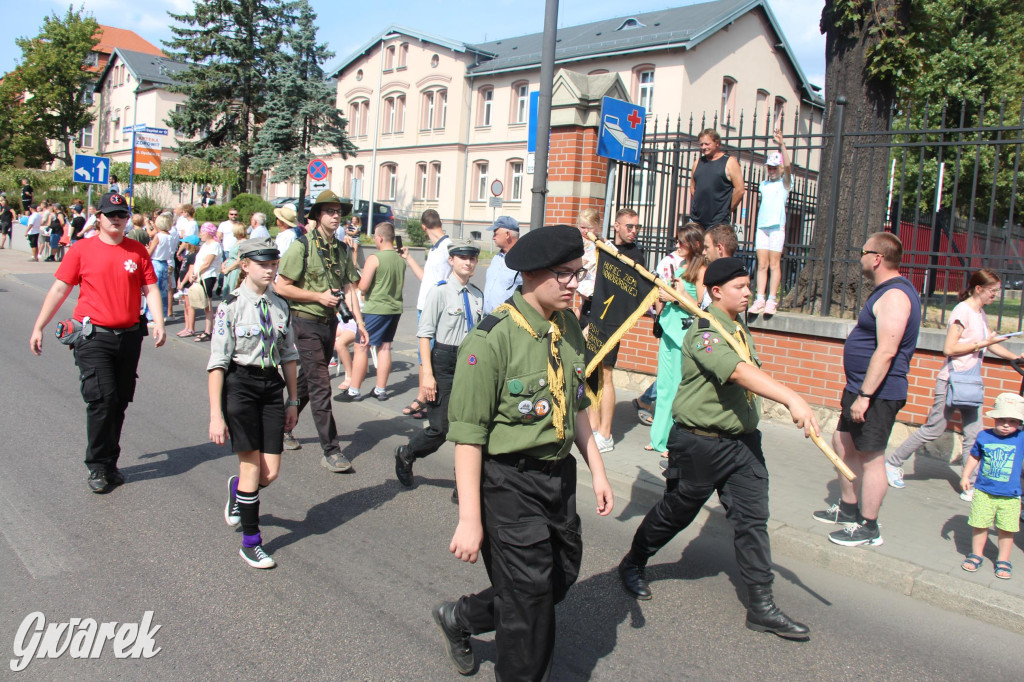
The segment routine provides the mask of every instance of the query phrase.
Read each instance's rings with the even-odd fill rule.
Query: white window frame
[[[488,179],[489,163],[482,161],[475,164],[475,170],[477,177],[477,186],[476,201],[486,201],[489,189],[488,184]]]
[[[524,165],[522,161],[518,160],[509,161],[510,185],[510,201],[522,201],[523,175]]]
[[[494,88],[489,86],[481,90],[481,126],[486,126],[488,127],[492,125],[493,108],[494,98]]]
[[[516,98],[516,116],[515,123],[527,123],[529,114],[529,83],[522,83],[517,86]]]
[[[432,162],[430,165],[431,172],[433,175],[433,192],[432,199],[439,199],[441,192],[441,162]]]
[[[638,73],[638,104],[643,107],[649,114],[653,107],[654,85],[654,69],[646,69]]]

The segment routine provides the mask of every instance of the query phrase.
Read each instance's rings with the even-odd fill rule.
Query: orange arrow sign
[[[139,175],[159,177],[161,164],[161,151],[152,149],[136,148],[135,153],[135,159],[134,172]]]

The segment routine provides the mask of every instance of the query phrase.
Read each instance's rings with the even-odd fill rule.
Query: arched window
[[[111,127],[111,141],[116,142],[120,140],[121,115],[119,110],[115,110],[112,118]]]
[[[512,110],[510,119],[513,124],[526,123],[529,116],[529,85],[527,81],[521,81],[512,84]]]
[[[383,112],[384,116],[383,125],[383,133],[387,134],[395,131],[395,96],[389,96],[384,99],[383,104]]]
[[[522,159],[509,159],[506,174],[506,188],[508,201],[518,202],[522,200],[523,189],[524,165]]]
[[[398,51],[397,64],[397,69],[403,69],[407,67],[409,48],[409,43],[402,43],[399,47]]]
[[[367,131],[369,116],[369,101],[366,99],[352,101],[349,106],[349,131],[351,135],[360,136],[366,135]]]
[[[767,105],[769,97],[769,92],[763,89],[758,89],[756,96],[755,111],[754,110],[755,124],[755,130],[759,130],[760,123],[765,119],[767,112]]]
[[[426,163],[417,163],[416,168],[416,187],[417,189],[415,198],[421,200],[426,199],[428,195],[428,172]]]
[[[383,67],[384,71],[389,71],[394,68],[396,48],[393,44],[385,48],[384,55],[384,62]]]
[[[484,86],[479,89],[479,102],[477,126],[492,126],[494,90],[493,86]]]
[[[420,129],[425,130],[431,129],[435,114],[435,94],[433,91],[423,92],[423,99],[421,120]]]
[[[379,198],[383,200],[394,201],[397,194],[397,164],[391,163],[381,164],[381,170]]]
[[[720,119],[721,125],[731,127],[733,122],[736,117],[736,109],[735,105],[736,99],[737,81],[731,77],[726,76],[723,80]]]
[[[404,94],[396,95],[395,102],[395,111],[394,132],[399,133],[404,132],[404,126],[406,103],[406,98]]]
[[[438,108],[437,119],[434,127],[440,129],[444,129],[446,125],[447,103],[447,89],[442,89],[437,91],[437,106]]]
[[[426,91],[423,94],[423,100],[421,120],[421,130],[440,129],[444,129],[446,124],[447,104],[447,89],[440,88]]]
[[[475,193],[474,200],[479,201],[486,201],[488,197],[488,173],[489,167],[487,161],[479,161],[474,164],[474,181]]]
[[[439,198],[441,193],[441,184],[442,180],[441,169],[441,163],[435,161],[430,164],[430,198],[435,200]]]
[[[781,128],[784,122],[784,117],[787,101],[784,97],[777,96],[775,99],[773,113],[773,123],[775,128]]]

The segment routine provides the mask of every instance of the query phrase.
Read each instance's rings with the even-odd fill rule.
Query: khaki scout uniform
[[[300,414],[307,404],[311,404],[313,418],[325,458],[340,452],[336,423],[333,415],[331,379],[329,373],[329,361],[333,353],[338,321],[336,311],[317,302],[288,302],[292,312],[301,369],[297,384],[297,396]],[[292,243],[280,261],[279,275],[293,281],[297,287],[312,292],[344,289],[346,284],[359,282],[359,274],[346,246],[332,236],[325,238],[317,226],[308,234]]]
[[[286,362],[295,362],[299,358],[287,303],[269,288],[261,295],[243,283],[219,304],[216,316],[207,371],[219,370],[225,371],[224,388],[222,393],[223,409],[234,452],[257,451],[279,455],[283,451],[284,406],[282,390],[286,386],[278,368]],[[269,310],[273,334],[272,339],[265,341],[261,328],[261,308],[265,304]]]
[[[628,558],[636,566],[645,566],[648,559],[691,523],[704,503],[717,491],[734,531],[734,545],[742,578],[748,586],[770,585],[773,579],[769,541],[766,528],[768,516],[768,475],[761,446],[761,435],[757,428],[761,406],[759,397],[728,379],[743,360],[708,321],[702,319],[690,327],[683,343],[683,376],[673,404],[674,425],[668,437],[669,465],[665,475],[668,480],[665,496],[647,515],[636,532]],[[753,361],[759,365],[753,341],[748,328],[713,305],[707,310],[747,348]]]
[[[517,291],[510,300],[476,326],[460,346],[450,404],[448,441],[483,446],[481,503],[485,535],[481,552],[493,585],[478,594],[463,597],[455,604],[454,617],[459,627],[472,635],[496,631],[498,679],[545,679],[549,672],[555,632],[554,608],[578,577],[582,551],[579,520],[575,506],[576,462],[569,454],[574,441],[576,413],[590,405],[584,390],[584,338],[572,311],[556,312],[553,318],[557,331]]]

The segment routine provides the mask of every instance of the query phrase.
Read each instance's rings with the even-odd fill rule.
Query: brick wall
[[[752,329],[763,369],[802,394],[813,405],[837,409],[845,381],[842,366],[843,340],[759,329]],[[943,361],[942,353],[919,348],[912,359],[909,380],[910,386],[907,404],[899,414],[899,422],[922,425],[933,400],[935,379]],[[618,369],[652,374],[656,373],[658,340],[651,335],[652,320],[645,317],[623,338],[617,364]],[[983,366],[986,391],[986,405],[991,407],[997,394],[1004,392],[1019,393],[1021,386],[1021,377],[1007,362],[988,356]],[[952,422],[959,427],[958,417]]]
[[[597,129],[577,126],[554,127],[551,132],[548,174],[548,182],[576,182],[605,184],[607,180],[607,160],[596,155],[597,143]],[[604,198],[572,196],[558,196],[553,193],[547,197],[545,204],[545,224],[564,224],[575,225],[581,209],[591,207],[603,212]]]

